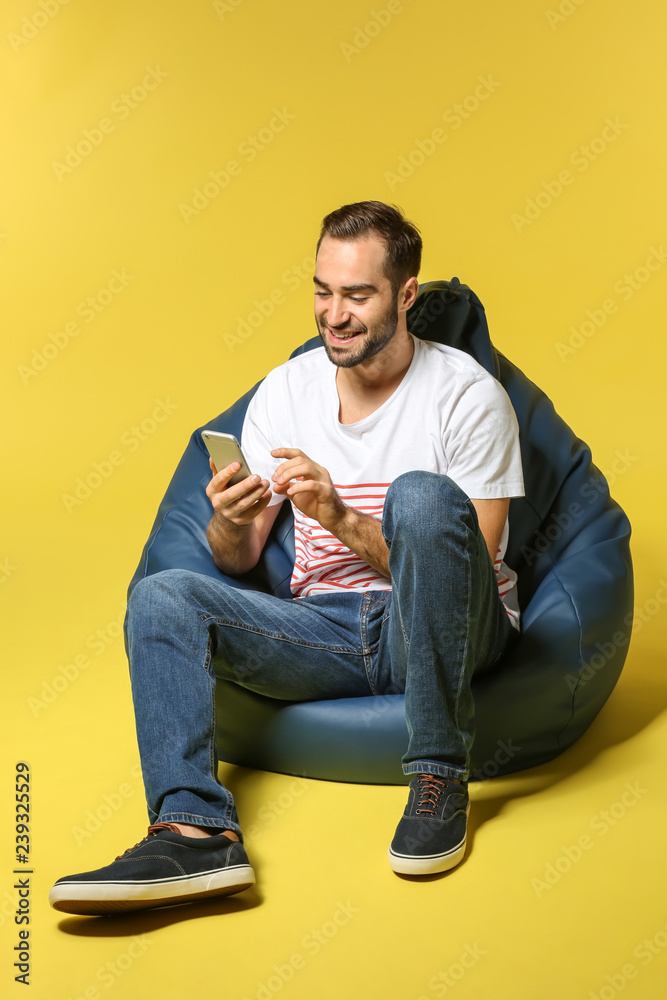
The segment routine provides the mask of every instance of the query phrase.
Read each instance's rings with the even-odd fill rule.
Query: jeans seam
[[[399,624],[401,629],[408,653],[410,648],[409,640],[405,631],[403,620],[400,607],[400,602],[398,598],[398,594],[396,594],[396,608],[397,608]]]
[[[468,654],[469,638],[469,627],[466,631],[466,636],[461,658],[461,666],[454,710],[454,722],[460,734],[462,729],[459,724],[459,709],[460,699],[463,683],[466,673],[466,659]],[[466,611],[466,620],[470,623],[470,607],[472,590],[471,583],[471,576],[470,553],[467,544],[465,550],[466,588],[467,592]]]
[[[409,641],[406,634],[401,613],[398,595],[398,589],[393,587],[393,575],[392,578],[392,605],[395,599],[398,616],[398,619],[401,630],[408,653],[409,653]],[[391,544],[382,530],[382,535],[389,550],[391,548]],[[383,511],[383,518],[382,523],[384,526],[384,520],[385,512],[387,509],[385,501],[385,511]],[[388,611],[383,620],[383,622],[390,616]],[[390,554],[390,574],[391,572],[391,552]]]
[[[366,678],[372,694],[376,695],[379,693],[372,677],[372,652],[368,642],[368,615],[375,601],[375,596],[371,593],[367,593],[363,596],[360,608],[360,633]]]
[[[166,822],[182,823],[195,826],[199,825],[219,828],[223,826],[228,829],[234,829],[241,837],[241,830],[240,825],[230,818],[203,816],[195,813],[171,811],[159,815],[155,821]]]
[[[211,670],[212,663],[211,648],[211,637],[209,632],[204,667],[208,677],[211,696],[210,708],[211,716],[209,751],[209,760],[210,774],[214,781],[218,782],[217,769],[215,760],[216,750],[216,723],[215,700],[215,680]]]
[[[325,643],[314,643],[303,640],[296,639],[287,635],[263,629],[243,623],[207,615],[200,615],[201,620],[205,623],[212,623],[222,626],[227,626],[265,636],[280,641],[288,642],[298,646],[315,649],[321,649],[355,655],[363,655],[364,649],[360,651],[349,646],[333,645]]]
[[[453,777],[467,782],[469,778],[469,770],[448,765],[441,765],[428,762],[421,762],[417,761],[402,765],[403,773],[407,775],[412,774],[424,773],[444,777]]]

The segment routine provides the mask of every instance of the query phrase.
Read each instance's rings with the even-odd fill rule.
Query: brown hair
[[[384,271],[395,295],[403,283],[413,276],[417,276],[421,265],[422,239],[416,226],[405,218],[400,208],[377,201],[364,201],[343,206],[324,217],[316,249],[316,255],[324,236],[346,241],[351,241],[367,235],[376,235],[382,239],[386,247]]]

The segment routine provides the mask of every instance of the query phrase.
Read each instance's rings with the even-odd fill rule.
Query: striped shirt
[[[326,469],[344,503],[381,521],[386,493],[391,482],[405,471],[422,470],[449,475],[470,498],[489,499],[523,495],[523,480],[516,417],[503,386],[465,352],[414,337],[415,349],[411,365],[394,393],[372,413],[353,424],[340,424],[336,372],[322,346],[298,356],[270,371],[250,401],[243,427],[242,448],[251,470],[272,482],[273,472],[285,459],[269,455],[274,448],[297,448]],[[290,586],[295,597],[345,590],[391,589],[391,582],[292,503],[294,518],[295,561]],[[516,598],[516,574],[503,562],[510,531],[506,520],[494,563],[499,594],[514,627],[519,627],[519,610]],[[274,493],[270,504],[283,502],[285,496]]]

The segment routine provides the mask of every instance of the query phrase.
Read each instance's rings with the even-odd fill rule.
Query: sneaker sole
[[[437,874],[452,869],[462,861],[465,854],[467,839],[467,834],[461,842],[447,852],[434,855],[426,855],[420,856],[396,854],[389,848],[388,852],[389,864],[393,871],[398,874],[417,875]],[[468,803],[466,812],[468,816],[470,809],[470,803]]]
[[[228,895],[242,891],[255,883],[254,870],[248,865],[240,865],[232,868],[175,879],[167,879],[142,882],[65,882],[54,885],[49,894],[49,903],[58,911],[81,915],[99,915],[172,905],[212,897]]]

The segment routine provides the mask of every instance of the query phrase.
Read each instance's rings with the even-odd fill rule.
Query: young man
[[[315,318],[322,345],[270,371],[248,406],[241,443],[253,476],[234,486],[227,485],[239,466],[215,470],[206,492],[214,508],[207,535],[216,566],[229,577],[244,574],[257,564],[282,501],[294,505],[296,557],[289,600],[247,590],[190,571],[168,570],[139,581],[128,606],[128,642],[138,739],[151,826],[145,838],[103,869],[60,879],[50,892],[52,906],[71,913],[100,913],[154,906],[240,891],[254,882],[232,796],[217,779],[212,656],[218,654],[218,674],[263,694],[293,701],[404,692],[409,741],[401,765],[412,778],[406,807],[389,848],[389,865],[397,873],[428,874],[447,870],[460,862],[465,852],[470,749],[475,729],[470,682],[473,671],[491,666],[519,631],[514,573],[502,562],[507,544],[509,497],[524,495],[517,424],[509,399],[500,384],[466,353],[412,336],[405,317],[417,294],[422,242],[417,229],[393,207],[373,201],[346,205],[325,217],[316,251]]]

